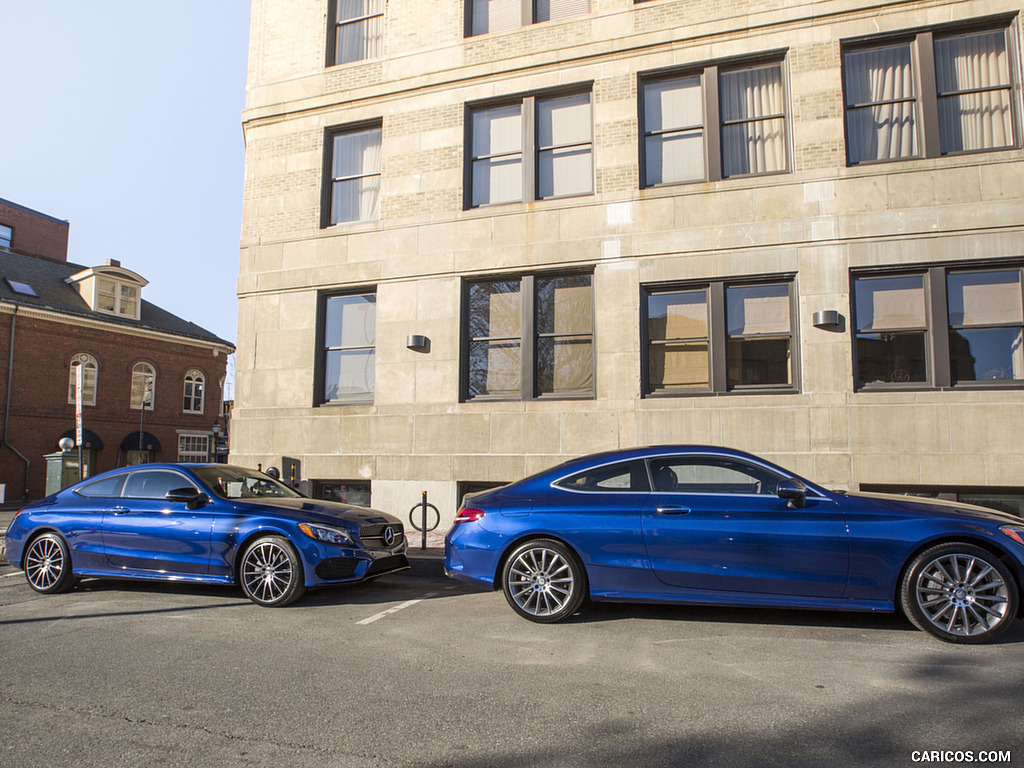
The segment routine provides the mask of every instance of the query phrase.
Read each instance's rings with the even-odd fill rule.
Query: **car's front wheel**
[[[245,549],[240,566],[240,579],[243,590],[249,599],[262,606],[271,607],[285,606],[299,599],[305,591],[304,575],[301,560],[293,545],[283,536],[265,536],[254,541]]]
[[[902,584],[901,597],[904,613],[919,628],[947,642],[960,643],[981,643],[991,641],[1007,629],[1017,614],[1018,590],[1012,573],[1002,561],[990,552],[967,543],[950,543],[933,547],[920,554],[907,570]]]
[[[69,591],[75,584],[69,548],[63,538],[54,533],[44,533],[32,540],[25,552],[22,565],[29,585],[38,592],[46,594],[55,594]]]
[[[502,578],[503,592],[510,606],[520,615],[532,621],[543,623],[551,623],[563,620],[577,611],[585,598],[587,589],[585,573],[574,554],[564,545],[554,540],[538,539],[523,543],[511,553],[504,566]]]

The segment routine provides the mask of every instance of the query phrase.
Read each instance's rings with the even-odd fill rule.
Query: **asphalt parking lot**
[[[443,578],[437,561],[419,561],[414,570],[362,585],[311,593],[297,605],[280,610],[256,607],[231,588],[128,584],[87,580],[66,596],[37,596],[10,566],[0,567],[0,765],[29,766],[449,766],[453,768],[541,766],[764,766],[947,765],[1024,760],[1024,621],[993,646],[961,647],[939,643],[897,616],[648,606],[599,605],[563,624],[542,627],[515,617],[500,594],[480,593]]]

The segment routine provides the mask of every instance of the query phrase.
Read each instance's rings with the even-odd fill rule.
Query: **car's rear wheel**
[[[901,589],[901,599],[905,614],[919,628],[947,642],[960,643],[981,643],[991,641],[1007,629],[1017,614],[1018,590],[1012,573],[1000,559],[990,552],[968,543],[949,543],[930,548],[917,557],[906,572]]]
[[[563,620],[577,611],[585,598],[587,589],[585,572],[574,554],[564,545],[557,541],[546,539],[536,539],[520,545],[508,558],[503,569],[502,584],[504,594],[511,607],[520,615],[532,621],[543,623],[551,623]]]
[[[72,569],[72,562],[69,549],[63,538],[54,533],[44,533],[32,540],[25,551],[22,564],[29,585],[38,592],[46,594],[55,594],[69,591],[76,584]]]
[[[262,606],[271,607],[285,606],[299,599],[305,591],[304,576],[301,560],[293,545],[283,536],[264,536],[252,542],[245,550],[240,566],[240,579],[243,590],[249,599]]]

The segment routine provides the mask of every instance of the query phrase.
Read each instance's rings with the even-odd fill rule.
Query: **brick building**
[[[8,503],[44,496],[46,473],[45,455],[58,451],[60,437],[76,438],[76,367],[83,371],[83,471],[90,475],[130,463],[159,460],[208,460],[213,449],[214,425],[222,428],[221,401],[227,358],[234,346],[205,330],[144,300],[145,279],[113,260],[91,269],[67,262],[67,223],[0,199],[0,232],[13,231],[9,244],[0,243],[0,384],[3,388],[2,439],[0,446],[0,477]]]
[[[254,0],[245,129],[247,156],[239,289],[241,315],[231,458],[249,464],[298,457],[315,493],[371,496],[375,507],[403,514],[425,489],[449,521],[466,489],[513,480],[578,453],[646,444],[694,441],[750,449],[830,486],[941,494],[1024,510],[1024,211],[1020,0],[911,1],[695,0],[406,1]]]

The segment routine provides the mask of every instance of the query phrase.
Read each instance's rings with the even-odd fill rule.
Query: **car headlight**
[[[303,533],[318,541],[338,545],[353,545],[353,541],[347,532],[343,529],[337,527],[311,523],[302,523],[297,526]]]
[[[999,528],[1000,531],[1015,541],[1019,544],[1024,545],[1024,526],[1007,525]]]

